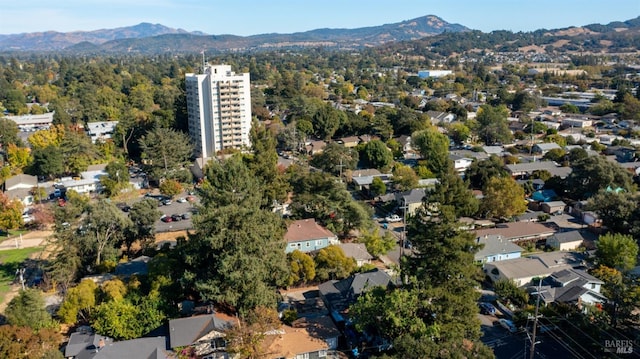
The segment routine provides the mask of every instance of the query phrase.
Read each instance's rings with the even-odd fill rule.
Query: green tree
[[[461,122],[457,122],[450,125],[448,129],[448,133],[454,142],[459,145],[465,142],[469,138],[471,134],[471,129]]]
[[[316,264],[316,276],[320,281],[324,281],[332,279],[343,279],[350,275],[356,268],[356,263],[354,259],[347,257],[339,246],[331,245],[320,250],[314,260]]]
[[[135,305],[127,301],[108,301],[97,306],[91,324],[97,333],[119,340],[124,340],[136,338],[144,334],[141,329],[137,321],[140,311]]]
[[[548,151],[543,157],[544,159],[561,163],[563,162],[566,155],[566,153],[563,149],[559,148],[555,148],[553,149]]]
[[[596,259],[599,264],[605,266],[623,271],[627,271],[635,267],[638,253],[638,244],[631,236],[614,233],[602,235],[600,236],[596,244]]]
[[[151,176],[158,179],[173,178],[187,165],[192,155],[193,149],[188,136],[183,133],[171,129],[163,128],[156,128],[149,131],[137,141],[142,151],[142,157]]]
[[[263,198],[258,180],[239,158],[231,158],[220,164],[213,165],[206,170],[207,177],[200,191],[203,206],[194,221],[196,232],[185,245],[183,260],[187,268],[182,277],[182,282],[187,292],[196,291],[204,300],[213,300],[243,313],[260,306],[274,307],[276,303],[275,287],[286,284],[288,273],[285,251],[284,226],[281,217],[267,209],[261,209],[260,205]]]
[[[293,252],[287,254],[287,258],[289,263],[290,272],[288,282],[289,285],[304,284],[315,279],[316,274],[314,261],[309,255],[298,250],[294,250]]]
[[[419,179],[417,175],[413,169],[409,166],[397,163],[393,170],[393,181],[397,190],[406,191],[417,187]]]
[[[376,176],[377,177],[374,177],[370,186],[370,189],[372,193],[376,196],[382,195],[386,194],[387,190],[386,184],[385,184],[381,178]]]
[[[385,144],[380,140],[372,140],[365,145],[363,149],[361,154],[363,161],[373,168],[380,169],[384,170],[389,168],[393,160],[393,154]]]
[[[162,214],[158,207],[157,200],[150,198],[146,198],[133,204],[129,212],[129,217],[133,224],[130,230],[132,233],[126,235],[126,244],[129,250],[131,245],[137,240],[139,240],[144,243],[154,239],[155,231],[155,222]]]
[[[501,158],[495,155],[491,155],[487,160],[476,160],[466,169],[465,178],[469,180],[471,187],[477,189],[484,189],[490,178],[497,177],[506,177],[508,174],[504,167],[504,163]]]
[[[35,149],[32,154],[33,160],[30,172],[36,174],[48,176],[50,178],[65,173],[64,165],[63,154],[59,147],[50,146],[42,149]]]
[[[456,216],[471,216],[477,213],[480,203],[469,188],[468,184],[457,174],[451,165],[448,172],[440,178],[433,191],[428,191],[426,198],[427,202],[450,206],[454,209]]]
[[[92,260],[91,265],[99,266],[102,262],[106,254],[113,257],[116,250],[116,246],[124,241],[124,234],[132,225],[131,220],[119,209],[112,203],[105,200],[101,200],[94,204],[90,204],[86,211],[81,230],[81,245],[85,251],[84,260]]]
[[[332,143],[328,144],[322,152],[313,156],[309,164],[313,166],[337,176],[341,173],[345,173],[346,170],[352,170],[356,168],[358,162],[359,156],[358,152],[353,149],[344,146],[333,141]]]
[[[412,147],[418,150],[422,156],[426,161],[427,167],[437,178],[447,172],[449,164],[448,152],[449,142],[448,138],[444,135],[438,132],[436,128],[431,127],[425,130],[413,133],[411,137],[412,139]]]
[[[626,192],[620,192],[601,190],[587,201],[587,208],[597,213],[602,222],[611,232],[616,233],[629,234],[633,226],[636,215],[636,210],[638,206],[639,199],[637,195]]]
[[[612,190],[616,190],[620,188],[630,193],[634,188],[631,175],[623,168],[601,156],[591,156],[575,161],[572,165],[572,171],[566,178],[567,187],[573,199],[586,199],[594,195],[600,190],[608,188]]]
[[[509,218],[524,213],[527,207],[524,197],[524,189],[510,177],[504,177],[502,178],[496,177],[490,179],[485,188],[481,206],[482,213],[488,218]]]
[[[389,232],[385,232],[384,235],[380,235],[378,228],[371,230],[365,230],[362,235],[358,240],[359,243],[364,243],[369,253],[376,258],[387,253],[395,247],[395,238]]]
[[[483,141],[488,145],[491,145],[495,143],[506,143],[510,142],[512,136],[508,126],[507,119],[509,111],[505,106],[494,107],[490,105],[482,105],[478,112],[476,119],[479,125],[478,134]]]
[[[524,289],[517,286],[513,281],[506,279],[502,279],[494,283],[494,287],[496,295],[502,300],[507,303],[512,303],[519,307],[523,307],[527,305],[529,301],[529,297],[528,293]]]
[[[5,315],[9,324],[18,326],[27,327],[37,331],[43,328],[53,328],[55,324],[52,319],[50,314],[46,311],[44,299],[39,291],[34,289],[26,289],[19,292],[18,296],[14,297],[9,303],[5,311]]]
[[[163,194],[173,198],[173,197],[177,195],[183,191],[183,187],[182,186],[178,181],[171,179],[165,179],[160,185],[160,192]]]
[[[332,105],[328,103],[319,108],[317,112],[313,115],[312,120],[313,127],[315,131],[316,136],[324,140],[328,140],[332,138],[340,125],[346,122],[346,114],[339,110],[333,108]]]
[[[22,146],[22,142],[18,136],[19,130],[17,125],[14,121],[4,118],[0,117],[0,144],[3,149],[6,149],[11,144]]]

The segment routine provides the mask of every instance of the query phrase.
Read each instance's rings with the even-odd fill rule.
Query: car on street
[[[402,220],[402,218],[396,214],[395,214],[385,217],[385,221],[390,223],[401,222]]]
[[[510,320],[502,318],[498,320],[498,321],[501,326],[506,329],[510,332],[512,333],[516,333],[518,330],[514,323]]]
[[[480,302],[479,305],[480,310],[481,314],[491,315],[495,315],[496,313],[496,309],[491,303],[485,302]]]

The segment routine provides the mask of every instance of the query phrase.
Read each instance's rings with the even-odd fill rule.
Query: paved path
[[[0,243],[0,250],[9,250],[19,248],[24,248],[33,247],[44,246],[47,240],[53,233],[52,231],[33,231],[22,235],[22,237],[18,236],[11,238],[7,239]]]

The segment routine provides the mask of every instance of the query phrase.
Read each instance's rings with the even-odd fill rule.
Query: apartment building
[[[186,89],[189,133],[194,146],[194,156],[203,158],[214,157],[219,150],[231,148],[239,149],[250,146],[251,110],[250,83],[250,73],[236,74],[231,70],[231,65],[213,65],[205,64],[202,74],[186,73]]]

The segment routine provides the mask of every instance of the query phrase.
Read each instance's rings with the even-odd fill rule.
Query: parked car
[[[179,203],[183,203],[187,202],[187,199],[183,197],[180,198],[176,201]]]
[[[190,219],[191,217],[191,213],[187,212],[186,212],[182,214],[182,219],[187,220],[185,219]]]
[[[182,215],[178,214],[173,214],[171,217],[173,221],[181,221],[182,219]]]
[[[166,223],[174,221],[173,220],[171,216],[165,216],[161,218],[162,221]]]
[[[402,218],[396,214],[395,214],[385,217],[385,221],[391,223],[397,222],[401,222],[402,220]]]
[[[498,320],[498,321],[501,326],[506,329],[510,332],[512,333],[516,333],[518,330],[514,323],[510,320],[502,318]]]
[[[496,309],[491,303],[485,302],[481,302],[480,304],[479,302],[480,312],[483,314],[491,315],[495,315],[496,313]]]
[[[171,205],[172,203],[171,199],[165,199],[162,203],[165,205]]]

